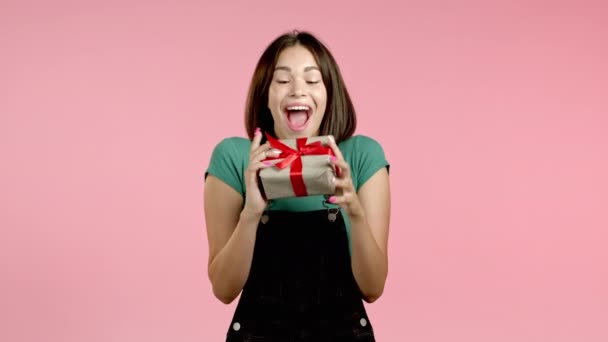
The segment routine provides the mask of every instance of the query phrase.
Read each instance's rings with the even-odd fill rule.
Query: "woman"
[[[241,294],[227,337],[228,341],[374,341],[374,334],[362,301],[372,303],[382,295],[388,270],[387,246],[390,208],[388,165],[382,148],[373,138],[353,135],[356,125],[355,112],[337,64],[328,49],[314,36],[305,32],[294,32],[280,36],[267,47],[257,64],[248,94],[245,122],[249,139],[235,137],[223,139],[214,149],[206,175],[205,194],[205,213],[209,245],[208,271],[215,296],[224,303],[230,303]],[[267,201],[260,190],[257,175],[260,170],[273,164],[263,160],[279,156],[263,138],[265,133],[279,139],[330,135],[329,144],[335,155],[328,160],[341,170],[334,179],[336,191],[331,197],[319,196],[292,197]]]

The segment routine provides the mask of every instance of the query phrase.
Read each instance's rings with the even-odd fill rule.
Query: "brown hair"
[[[253,74],[246,102],[245,117],[245,125],[248,136],[252,140],[256,126],[275,137],[273,117],[268,107],[268,94],[277,60],[281,52],[285,49],[299,44],[309,50],[314,57],[320,69],[323,81],[327,91],[327,104],[326,111],[319,130],[319,135],[333,135],[338,143],[353,135],[356,127],[356,117],[355,110],[347,90],[338,66],[334,58],[325,45],[310,33],[294,31],[294,32],[284,34],[275,39],[265,50],[259,60]]]

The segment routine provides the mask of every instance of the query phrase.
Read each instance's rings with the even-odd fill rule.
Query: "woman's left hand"
[[[344,159],[342,154],[336,143],[334,138],[330,135],[329,140],[329,145],[332,149],[336,157],[331,156],[331,162],[338,170],[334,183],[335,185],[335,194],[328,199],[328,202],[339,205],[345,210],[349,217],[364,216],[363,208],[360,202],[352,181],[350,166],[348,164]]]

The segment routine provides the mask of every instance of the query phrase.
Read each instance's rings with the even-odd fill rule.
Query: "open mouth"
[[[312,111],[310,107],[306,105],[289,105],[285,107],[284,112],[287,117],[287,121],[289,128],[295,131],[301,131],[306,128],[309,119]]]

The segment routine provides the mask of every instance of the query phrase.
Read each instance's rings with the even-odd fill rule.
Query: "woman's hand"
[[[246,194],[245,203],[243,211],[246,211],[261,216],[267,205],[268,201],[264,199],[260,191],[258,179],[257,177],[259,170],[273,165],[270,163],[262,162],[266,157],[276,155],[276,152],[272,151],[269,144],[267,143],[260,145],[262,134],[259,128],[257,128],[254,134],[251,146],[249,158],[249,163],[244,175],[246,188]]]
[[[338,170],[334,183],[335,185],[335,194],[328,199],[328,202],[340,205],[352,219],[352,217],[364,216],[364,211],[352,182],[351,172],[350,167],[344,159],[342,154],[336,143],[334,138],[330,135],[329,140],[329,145],[332,149],[336,157],[331,156],[331,162]]]

